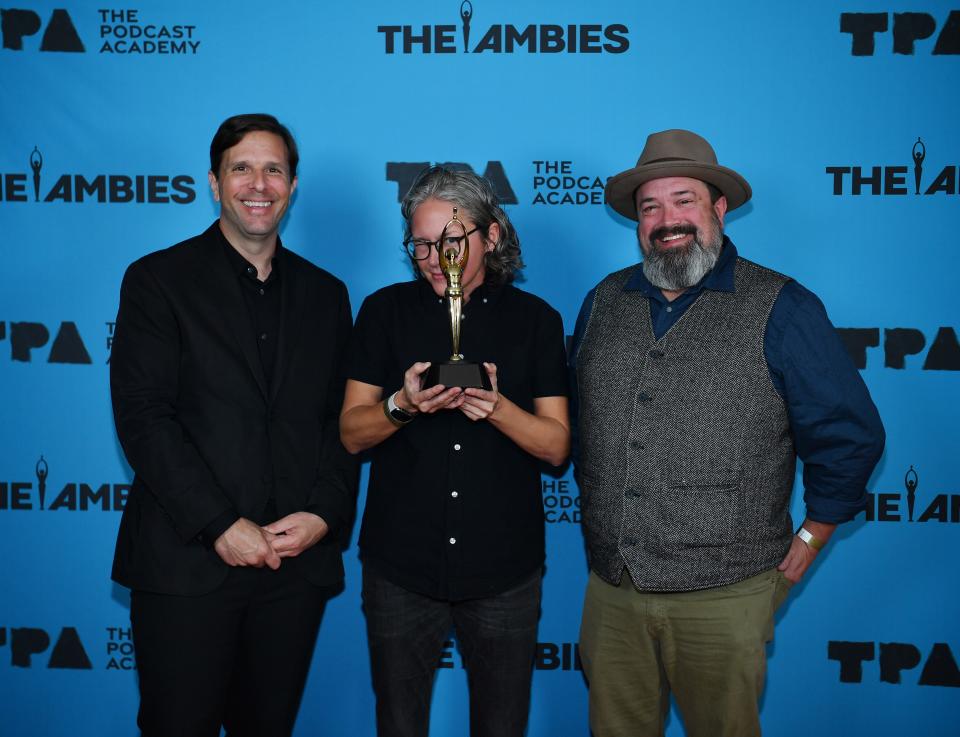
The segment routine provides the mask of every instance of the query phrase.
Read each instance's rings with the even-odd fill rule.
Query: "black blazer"
[[[231,269],[217,221],[204,234],[142,258],[129,267],[123,280],[111,358],[111,389],[117,433],[135,476],[121,521],[113,566],[113,580],[131,588],[180,595],[200,595],[222,584],[229,570],[201,533],[207,525],[229,511],[256,520],[263,512],[273,491],[279,517],[304,509],[322,516],[331,528],[327,537],[298,557],[282,559],[317,585],[334,585],[343,579],[341,552],[355,505],[356,463],[339,442],[338,421],[344,382],[341,365],[352,322],[347,291],[341,280],[285,249],[281,288],[281,326],[272,386],[266,384],[251,323],[236,272]]]

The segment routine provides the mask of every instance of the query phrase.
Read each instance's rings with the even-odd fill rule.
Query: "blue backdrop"
[[[301,146],[300,186],[282,233],[285,244],[346,280],[355,309],[370,291],[411,275],[402,252],[398,199],[413,174],[427,162],[456,162],[492,177],[522,238],[526,288],[560,309],[569,334],[584,293],[605,275],[639,259],[632,225],[601,204],[604,181],[634,163],[648,133],[678,126],[698,131],[754,186],[755,198],[728,219],[728,231],[744,255],[793,276],[820,295],[858,363],[889,431],[886,453],[870,483],[871,508],[837,533],[780,616],[761,716],[768,735],[957,735],[960,731],[960,593],[954,551],[960,529],[956,420],[960,361],[956,260],[960,166],[960,12],[937,0],[902,8],[874,0],[851,3],[712,3],[474,1],[467,31],[457,0],[347,3],[152,1],[115,8],[82,0],[23,0],[2,12],[0,60],[0,227],[6,278],[0,294],[0,710],[2,735],[133,735],[137,700],[127,592],[108,581],[114,537],[130,478],[112,428],[107,375],[120,278],[131,260],[202,231],[218,214],[206,183],[208,141],[223,118],[239,112],[271,111],[291,127]],[[570,474],[543,478],[549,555],[529,735],[588,735],[585,687],[575,652],[585,571],[577,488]],[[349,548],[346,591],[331,603],[323,624],[296,734],[373,735],[374,721],[355,547]],[[459,658],[452,643],[441,662],[434,701],[434,735],[466,735],[466,685]],[[675,716],[667,734],[684,733]]]

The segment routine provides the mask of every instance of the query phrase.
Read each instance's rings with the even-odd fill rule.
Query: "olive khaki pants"
[[[595,737],[659,737],[663,734],[671,694],[675,697],[688,737],[749,737],[760,734],[758,703],[764,685],[766,661],[765,644],[773,639],[774,614],[789,592],[790,583],[776,568],[734,584],[700,591],[668,593],[638,592],[625,570],[619,586],[607,583],[591,571],[586,592],[580,636],[580,654],[589,686],[590,725]]]

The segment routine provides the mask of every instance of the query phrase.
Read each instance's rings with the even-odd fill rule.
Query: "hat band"
[[[694,159],[682,157],[665,157],[661,158],[655,159],[644,162],[642,165],[647,165],[657,163],[673,161],[684,161],[698,163],[705,163],[703,162],[698,162]]]

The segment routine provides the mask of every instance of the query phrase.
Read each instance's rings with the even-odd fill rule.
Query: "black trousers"
[[[137,723],[145,737],[219,737],[221,724],[230,737],[282,737],[292,732],[323,612],[330,592],[306,582],[285,560],[279,570],[233,567],[225,583],[215,591],[202,596],[188,597],[137,591],[131,593],[131,617],[141,699]]]

